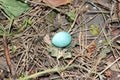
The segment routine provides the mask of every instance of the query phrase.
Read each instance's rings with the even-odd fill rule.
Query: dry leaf
[[[120,20],[120,3],[117,3],[117,11],[118,17]]]
[[[106,74],[104,75],[108,77],[112,75],[110,74],[112,74],[110,70],[106,71],[105,72],[104,74]]]
[[[43,0],[43,2],[45,2],[47,4],[51,5],[55,7],[57,7],[61,5],[65,5],[72,2],[72,0]]]
[[[110,27],[112,35],[115,36],[120,34],[120,29],[114,26],[112,26]]]
[[[87,47],[88,53],[88,57],[89,57],[93,54],[96,47],[96,42],[92,42],[88,48]]]
[[[108,80],[120,80],[119,74],[120,75],[120,72],[119,71],[113,71],[113,70],[106,71],[105,74],[107,73],[108,76],[105,75],[108,78]],[[110,71],[110,72],[109,72]]]
[[[46,34],[43,39],[44,41],[45,42],[49,45],[51,45],[51,42],[49,34]]]

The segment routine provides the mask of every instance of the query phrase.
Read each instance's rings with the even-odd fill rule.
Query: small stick
[[[100,75],[110,68],[112,66],[118,61],[120,60],[120,57],[118,58],[113,62],[109,65],[102,71],[99,73],[98,72],[98,76],[97,74],[95,78],[99,77],[99,75]]]
[[[99,5],[103,8],[110,11],[111,9],[108,4],[109,3],[105,3],[99,0],[95,1],[94,3]]]
[[[7,63],[8,66],[11,73],[14,79],[15,75],[15,71],[13,70],[15,70],[13,65],[12,64],[10,57],[10,54],[8,48],[7,42],[7,38],[4,34],[3,37],[3,41],[4,49],[4,53]]]

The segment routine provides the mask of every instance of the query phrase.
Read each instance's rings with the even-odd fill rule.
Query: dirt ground
[[[40,0],[27,0],[26,4],[30,5],[30,9],[22,14],[21,16],[15,18],[10,31],[14,34],[9,36],[0,35],[0,80],[37,80],[120,80],[120,0],[73,0],[71,3],[62,5],[55,7],[45,3]],[[54,35],[60,31],[64,31],[68,32],[72,36],[72,40],[70,44],[66,47],[62,48],[57,47],[52,44],[51,41]],[[0,23],[4,26],[5,30],[9,30],[7,26],[9,22],[2,9],[0,9]],[[14,33],[15,31],[19,31],[19,33]],[[24,27],[21,29],[22,26],[26,26]]]

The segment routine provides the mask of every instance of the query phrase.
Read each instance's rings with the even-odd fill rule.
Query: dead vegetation
[[[34,76],[29,80],[107,80],[119,80],[120,78],[120,20],[119,22],[120,16],[120,4],[119,0],[75,0],[70,4],[54,7],[44,3],[39,0],[28,0],[27,2],[30,6],[30,10],[24,13],[20,16],[15,18],[13,25],[12,23],[11,33],[13,33],[11,36],[7,37],[7,42],[6,42],[9,50],[10,56],[12,67],[13,69],[9,66],[7,64],[4,59],[5,59],[4,51],[5,53],[6,49],[3,46],[5,41],[1,35],[0,40],[0,68],[1,70],[0,75],[1,79],[4,78],[13,78],[12,75],[15,74],[15,78],[20,79],[18,78],[23,77],[31,75],[40,72],[44,72],[36,76]],[[60,49],[53,46],[51,46],[51,40],[54,34],[60,31],[64,31],[69,32],[72,36],[72,43],[68,47]],[[3,12],[4,11],[0,10],[0,23],[4,25],[6,30],[8,29],[7,24],[8,26],[9,20],[2,14]],[[60,55],[53,57],[52,58],[51,53],[59,52],[59,50],[60,50],[62,54],[70,52],[72,55],[72,57],[66,59],[64,56],[57,57]],[[14,31],[16,31],[19,30],[19,33],[14,33]],[[24,27],[21,30],[21,26],[26,26]]]

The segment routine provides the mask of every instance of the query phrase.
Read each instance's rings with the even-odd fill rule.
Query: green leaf
[[[19,1],[13,0],[0,0],[0,5],[1,3],[2,8],[5,12],[10,18],[14,16],[15,17],[20,16],[23,12],[28,10],[29,8],[30,7],[26,4]]]
[[[72,20],[74,20],[76,15],[74,12],[70,12],[66,14],[68,15],[67,16]]]
[[[63,55],[64,60],[65,59],[72,58],[72,54],[69,52],[65,52]]]
[[[71,52],[68,52],[67,49],[61,49],[50,45],[49,47],[48,45],[48,52],[50,52],[50,55],[53,57],[57,57],[55,58],[59,59],[63,57],[65,59],[73,57],[72,56]]]
[[[102,49],[101,53],[102,53],[106,54],[111,52],[111,51],[110,47],[108,47],[104,46],[106,47]]]
[[[4,27],[0,22],[0,36],[3,36],[5,33],[8,37],[9,33],[4,29]]]
[[[12,53],[15,53],[17,50],[17,48],[14,44],[14,42],[11,42],[12,48]]]
[[[90,32],[92,35],[98,35],[100,33],[100,29],[98,25],[97,24],[93,24],[89,26]]]
[[[48,22],[53,23],[55,18],[57,14],[53,11],[51,11],[45,18]]]
[[[109,54],[108,53],[112,52],[111,51],[110,47],[106,46],[104,46],[101,50],[101,55],[102,53],[101,58],[107,58],[105,57]]]
[[[50,45],[50,47],[49,45],[47,50],[49,50],[47,51],[51,53],[51,56],[56,57],[60,56],[59,55],[59,48],[57,48],[53,46]]]
[[[74,48],[77,43],[74,41],[72,41],[71,44],[69,44],[66,48],[68,52],[73,52],[73,46]]]

